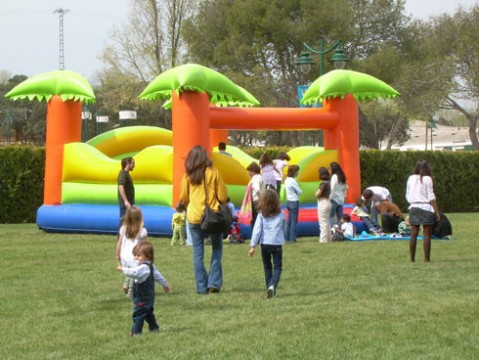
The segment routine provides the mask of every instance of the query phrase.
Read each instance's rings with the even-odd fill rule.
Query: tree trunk
[[[479,150],[479,143],[477,134],[476,130],[477,128],[477,124],[479,116],[479,106],[476,110],[475,113],[471,113],[466,110],[458,103],[454,100],[448,96],[446,106],[448,108],[458,111],[464,115],[468,121],[469,125],[469,134],[473,150]]]

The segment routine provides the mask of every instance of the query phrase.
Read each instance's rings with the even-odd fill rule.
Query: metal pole
[[[67,13],[71,10],[65,9],[60,7],[52,12],[54,13],[58,13],[59,15],[59,68],[60,70],[64,70],[64,23],[63,19],[65,14]]]
[[[320,41],[320,54],[319,52],[320,58],[320,76],[324,75],[324,57],[325,53],[324,48],[324,41],[322,38]]]

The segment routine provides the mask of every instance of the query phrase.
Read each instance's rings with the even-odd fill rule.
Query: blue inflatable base
[[[70,204],[64,205],[42,205],[37,212],[37,224],[39,228],[47,232],[68,233],[86,233],[109,234],[117,234],[119,227],[119,209],[117,205]],[[174,209],[164,206],[138,205],[143,211],[145,226],[151,236],[172,237],[171,221]],[[319,236],[319,227],[316,221],[309,222],[299,222],[297,228],[297,234],[299,237],[304,236]],[[248,240],[251,236],[251,230],[249,225],[240,224],[241,237]],[[364,230],[364,224],[360,222],[354,224],[359,231]]]

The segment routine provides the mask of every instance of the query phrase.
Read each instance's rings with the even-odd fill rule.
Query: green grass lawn
[[[247,257],[248,245],[225,245],[223,262],[224,288],[220,294],[197,295],[195,291],[190,247],[171,247],[166,238],[149,238],[156,245],[156,265],[170,283],[172,292],[165,296],[157,285],[156,314],[162,333],[130,338],[131,304],[121,290],[123,276],[115,270],[115,236],[100,235],[50,234],[38,230],[34,224],[0,225],[0,359],[321,359],[479,359],[479,243],[476,232],[479,213],[469,214],[449,214],[455,235],[451,241],[434,240],[432,244],[432,263],[423,263],[422,241],[418,243],[417,263],[409,262],[408,241],[345,242],[318,244],[317,238],[300,238],[298,244],[284,246],[283,273],[276,299],[266,300],[260,251],[252,259]]]

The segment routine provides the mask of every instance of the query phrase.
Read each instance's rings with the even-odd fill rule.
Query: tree
[[[10,77],[6,80],[2,80],[0,84],[0,135],[9,140],[12,139],[16,143],[32,143],[38,145],[44,144],[45,140],[45,107],[41,104],[37,102],[30,102],[25,100],[11,101],[5,98],[5,94],[17,85],[28,78],[24,75],[15,75]],[[9,72],[2,72],[6,78]]]
[[[181,34],[184,21],[194,12],[196,2],[192,0],[167,0],[163,1],[147,0],[132,1],[128,23],[120,28],[114,28],[111,37],[111,42],[103,51],[101,57],[107,66],[106,70],[98,74],[96,90],[98,102],[92,107],[93,111],[116,118],[119,110],[136,110],[139,116],[135,124],[156,125],[171,129],[171,114],[163,109],[160,102],[152,103],[138,100],[138,96],[147,84],[158,75],[168,69],[182,62],[185,55]]]
[[[479,7],[476,3],[468,12],[461,8],[450,18],[446,17],[440,18],[437,25],[437,29],[442,29],[452,35],[452,40],[446,44],[452,47],[452,56],[456,65],[455,79],[455,92],[448,95],[442,105],[443,108],[457,111],[463,115],[467,119],[469,127],[469,134],[471,141],[474,150],[479,150],[479,142],[477,132],[477,124],[479,117],[479,36],[477,30],[479,26]],[[473,99],[476,107],[470,110],[459,99]]]
[[[367,59],[388,46],[392,47],[391,54],[398,48],[407,18],[403,16],[404,0],[373,1],[359,0],[353,2],[342,0],[332,2],[324,0],[279,0],[259,2],[252,0],[209,0],[201,3],[198,10],[198,15],[186,22],[184,35],[192,60],[214,68],[226,74],[237,83],[246,88],[258,98],[263,106],[298,106],[296,86],[300,81],[295,62],[304,41],[316,47],[320,38],[331,44],[336,39],[343,39],[354,68],[360,70],[362,63],[366,69],[370,68],[376,71],[372,74],[382,79],[382,74],[388,74],[387,83],[396,78],[387,71],[395,66],[388,63],[365,63]],[[301,144],[299,132],[289,132],[286,141],[290,144]],[[319,76],[318,63],[308,77],[300,82],[310,82]],[[281,144],[284,139],[280,134],[266,138],[269,143]],[[333,69],[329,61],[326,65],[326,70]],[[399,62],[397,55],[393,60]]]
[[[360,117],[360,129],[365,130],[360,133],[360,143],[371,148],[380,148],[382,141],[386,143],[386,149],[391,149],[393,143],[397,143],[401,146],[409,137],[408,133],[409,125],[406,116],[401,113],[395,100],[382,100],[361,104],[361,110],[364,117]]]
[[[133,1],[129,16],[130,21],[121,28],[114,28],[111,37],[112,43],[106,47],[102,53],[102,59],[107,65],[118,72],[131,75],[140,80],[145,84],[164,71],[182,61],[182,51],[183,47],[180,35],[184,21],[189,17],[194,9],[195,2],[191,0],[168,0],[164,1],[148,0]]]

